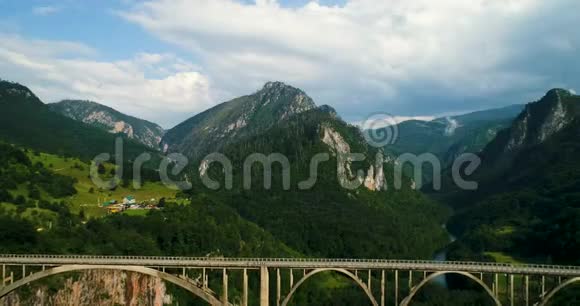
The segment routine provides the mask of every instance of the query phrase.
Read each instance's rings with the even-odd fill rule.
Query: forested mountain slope
[[[419,154],[432,153],[441,159],[443,165],[450,165],[456,157],[465,152],[478,153],[494,138],[498,131],[508,127],[513,119],[522,111],[524,105],[512,105],[503,108],[480,111],[461,115],[438,118],[431,121],[412,120],[403,122],[396,126],[398,136],[395,142],[385,147],[385,149],[396,155],[407,153]]]
[[[218,105],[195,116],[179,124],[175,127],[167,131],[162,140],[161,145],[164,151],[173,152],[179,152],[191,157],[198,158],[205,154],[219,150],[226,145],[237,141],[240,137],[256,135],[261,133],[294,114],[314,108],[315,104],[303,91],[280,82],[267,82],[262,89],[253,94],[236,98]]]
[[[218,163],[209,164],[203,163],[190,177],[206,173],[221,183],[220,192],[209,193],[238,211],[244,217],[260,225],[290,246],[303,253],[327,257],[374,257],[427,258],[444,243],[446,238],[440,226],[445,214],[439,206],[411,188],[410,179],[403,177],[404,185],[399,189],[394,188],[393,162],[377,161],[376,156],[383,157],[382,151],[367,144],[359,129],[342,121],[330,106],[315,107],[312,102],[309,109],[290,115],[268,128],[254,129],[252,133],[241,132],[229,137],[228,143],[218,150],[233,163],[233,187],[230,191],[224,187],[224,172]],[[263,167],[256,163],[251,169],[251,188],[244,187],[244,164],[248,156],[256,153],[265,155],[280,154],[287,160],[291,179],[288,188],[284,188],[282,168],[278,162],[273,164],[272,188],[264,188]],[[311,175],[311,160],[318,154],[327,154],[328,160],[318,165],[316,183],[306,188],[300,188]],[[361,153],[365,160],[355,162],[346,154]],[[300,90],[276,88],[276,92],[295,92],[297,97],[304,95]],[[276,103],[285,102],[272,100],[269,107],[281,109]],[[354,181],[357,188],[343,187]],[[292,97],[290,101],[301,100]]]
[[[580,197],[578,192],[580,188],[580,118],[579,114],[580,97],[561,89],[553,89],[537,102],[530,103],[509,128],[501,132],[482,152],[482,164],[473,177],[481,182],[479,189],[476,193],[457,192],[448,199],[460,212],[451,219],[450,228],[464,235],[458,244],[456,255],[476,252],[480,256],[493,251],[502,252],[539,261],[578,264],[577,254],[580,250]],[[462,249],[461,244],[469,246]]]
[[[111,133],[121,133],[125,135],[129,138],[139,142],[153,149],[157,149],[164,131],[161,127],[154,123],[124,114],[116,110],[96,102],[80,100],[64,100],[59,102],[47,104],[50,109],[67,117],[102,129]]]
[[[116,135],[111,134],[99,129],[74,120],[54,112],[26,87],[19,84],[0,80],[0,140],[24,146],[42,151],[66,155],[78,156],[88,160],[101,153],[114,153]],[[140,154],[152,150],[130,139],[125,139],[124,151],[127,159],[132,159]]]

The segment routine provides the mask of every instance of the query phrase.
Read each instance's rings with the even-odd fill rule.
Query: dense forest
[[[75,186],[89,175],[88,160],[101,150],[112,152],[115,136],[53,113],[24,86],[0,81],[0,101],[5,119],[0,124],[0,135],[5,142],[0,147],[0,253],[23,253],[258,257],[308,257],[429,259],[449,241],[443,226],[451,212],[434,197],[456,209],[447,226],[459,239],[447,248],[448,259],[492,261],[537,262],[564,264],[578,264],[580,225],[578,143],[580,124],[576,118],[545,141],[523,147],[507,159],[493,156],[510,130],[504,130],[483,150],[484,163],[483,172],[476,174],[482,181],[480,191],[468,193],[454,190],[431,198],[413,188],[410,178],[403,177],[402,189],[394,186],[394,163],[389,161],[377,166],[374,158],[385,155],[382,149],[368,146],[359,129],[342,121],[331,107],[308,105],[308,109],[272,124],[258,124],[250,130],[220,143],[220,150],[232,163],[233,182],[230,189],[224,183],[224,167],[214,162],[204,171],[222,186],[217,189],[208,187],[200,180],[201,158],[197,158],[181,173],[173,173],[172,178],[189,180],[193,188],[178,193],[175,199],[158,201],[161,208],[136,216],[117,214],[105,216],[86,215],[84,209],[69,200],[80,192]],[[336,274],[320,274],[300,290],[292,302],[296,305],[367,305],[366,297],[352,282]],[[491,301],[478,287],[462,278],[449,277],[450,290],[431,283],[416,298],[415,305],[488,305]],[[264,165],[251,164],[251,188],[245,188],[245,159],[253,153],[283,153],[288,160],[289,170],[273,163],[271,187],[264,187]],[[135,154],[152,151],[127,140],[121,186],[131,191],[132,167]],[[340,187],[342,181],[361,171],[360,184],[368,173],[383,171],[385,185],[362,186],[352,190]],[[42,151],[64,156],[65,165],[80,171],[77,177],[64,175],[50,163]],[[316,184],[300,189],[300,183],[312,176],[310,159],[318,153],[328,154],[328,160],[318,164]],[[159,173],[151,168],[160,162],[155,158],[143,172],[145,181],[159,184]],[[198,305],[187,294],[169,286],[179,305]],[[53,290],[63,285],[63,277],[56,277],[31,286],[47,286]],[[363,161],[341,161],[344,151],[364,154]],[[561,296],[556,303],[561,306],[578,299],[573,290]],[[99,172],[110,177],[117,167],[110,163],[106,166],[99,165]],[[291,172],[289,186],[284,186],[283,169]],[[283,96],[285,103],[292,103],[294,96]],[[219,288],[219,279],[215,276],[211,286]],[[251,288],[257,290],[258,283],[253,278]],[[234,289],[231,294],[234,299],[241,294]],[[18,130],[21,121],[31,123]],[[556,91],[545,99],[563,94]],[[290,91],[302,98],[302,91]],[[67,156],[72,156],[70,164],[66,164]],[[233,281],[238,281],[239,275],[232,275]],[[28,287],[23,294],[32,294]]]
[[[162,210],[153,210],[145,216],[114,215],[98,218],[91,218],[71,212],[69,203],[58,199],[75,193],[73,178],[60,175],[41,163],[33,163],[25,150],[8,144],[0,144],[2,162],[2,198],[0,206],[0,253],[149,255],[255,257],[363,257],[398,258],[417,258],[412,249],[424,248],[425,259],[429,257],[432,250],[438,247],[437,240],[423,242],[416,240],[419,235],[410,225],[399,225],[397,220],[406,217],[394,215],[377,202],[361,207],[338,194],[321,198],[317,190],[301,194],[289,192],[291,196],[282,198],[279,191],[248,193],[244,194],[212,192],[199,186],[180,196],[187,199],[187,205],[167,202]],[[353,283],[336,274],[324,274],[317,277],[318,281],[311,281],[294,298],[295,305],[366,305],[366,297]],[[31,286],[47,286],[55,290],[64,284],[64,277],[56,277],[39,282]],[[176,300],[182,305],[197,305],[190,296],[172,287]],[[297,204],[307,199],[326,204],[319,209]],[[270,210],[259,209],[254,214],[250,208],[267,204],[272,205]],[[368,222],[364,223],[352,215],[363,215]],[[389,229],[398,226],[407,231],[397,232]],[[276,198],[287,207],[272,204]],[[391,218],[392,223],[384,225],[384,218]],[[372,199],[372,195],[362,193],[358,195]],[[286,219],[282,224],[280,218],[276,210]],[[212,286],[219,288],[219,277]],[[291,230],[283,231],[291,225],[295,225]],[[342,232],[335,232],[341,228],[349,229]],[[29,287],[23,294],[32,292]],[[232,291],[233,297],[240,292]]]
[[[0,139],[8,143],[16,144],[39,151],[53,153],[66,156],[75,156],[89,161],[99,154],[104,153],[115,154],[115,139],[118,137],[123,140],[124,160],[133,160],[139,155],[147,151],[156,157],[155,151],[121,134],[112,134],[102,130],[74,120],[52,111],[33,93],[26,87],[19,84],[0,80]]]

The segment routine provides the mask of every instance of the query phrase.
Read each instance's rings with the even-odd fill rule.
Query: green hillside
[[[181,199],[174,199],[175,192],[155,183],[146,183],[141,190],[132,190],[120,187],[113,191],[91,192],[86,189],[94,188],[87,177],[88,165],[77,159],[20,149],[0,142],[0,253],[24,253],[150,255],[258,257],[295,257],[304,255],[287,246],[277,238],[257,225],[244,219],[233,209],[210,195],[203,193],[190,195],[186,205],[180,205]],[[315,300],[326,305],[342,300],[352,306],[362,299],[355,284],[335,275],[326,274],[318,276],[320,283],[305,286],[295,297],[296,302],[306,306],[306,301]],[[129,210],[127,214],[104,215],[104,210],[95,206],[78,205],[87,201],[95,201],[99,194],[111,197],[123,196],[129,191],[137,198],[165,195],[167,203],[163,210]],[[57,291],[64,283],[51,278],[47,284]],[[181,303],[191,303],[190,296],[181,296],[177,291],[175,299]],[[30,287],[42,286],[47,282],[37,282]],[[105,164],[106,171],[113,169],[113,165]],[[211,287],[220,287],[216,282],[214,278]],[[238,279],[239,275],[231,274],[232,279]],[[27,294],[23,292],[22,298],[26,301]],[[241,293],[232,291],[232,297]]]
[[[402,190],[394,190],[392,184],[392,165],[387,165],[384,171],[388,182],[387,191],[370,191],[363,186],[350,191],[340,186],[337,170],[337,157],[329,146],[322,141],[325,126],[342,135],[353,152],[364,153],[367,158],[364,162],[352,163],[352,171],[361,170],[366,172],[374,163],[375,153],[380,151],[368,146],[357,128],[348,125],[338,118],[335,113],[325,108],[311,110],[294,116],[258,136],[239,139],[239,143],[224,148],[222,152],[231,159],[234,166],[234,190],[222,190],[217,193],[208,193],[234,208],[245,218],[260,225],[290,246],[306,254],[323,257],[429,258],[447,239],[441,227],[445,213],[440,207],[406,185]],[[274,167],[271,190],[263,189],[262,167],[254,167],[251,190],[242,189],[242,164],[246,157],[255,152],[266,154],[283,153],[289,160],[291,167],[291,190],[283,190],[280,168]],[[330,160],[319,166],[317,183],[309,190],[300,190],[297,186],[299,181],[309,178],[309,160],[315,153],[330,153]],[[223,182],[221,168],[217,164],[209,169],[214,179]]]
[[[62,155],[79,157],[85,160],[89,160],[101,153],[114,153],[115,139],[118,135],[110,134],[100,129],[81,123],[52,111],[43,103],[27,88],[19,84],[0,80],[0,140],[34,149],[40,151]],[[132,140],[124,138],[125,159],[130,160],[144,152],[153,152],[152,150]]]
[[[580,135],[580,97],[563,90],[552,90],[537,102],[528,105],[511,127],[500,134],[482,153],[483,162],[475,177],[480,179],[480,187],[477,193],[457,192],[447,199],[459,210],[448,225],[456,232],[463,234],[457,244],[464,244],[468,248],[457,247],[456,256],[461,257],[489,255],[501,253],[534,261],[579,264],[577,255],[580,250],[580,193],[580,145],[577,140]]]
[[[95,186],[89,176],[90,165],[77,158],[67,157],[63,157],[46,153],[35,153],[29,152],[28,155],[33,163],[41,163],[56,174],[62,175],[73,178],[75,181],[74,187],[77,193],[64,198],[55,198],[55,200],[64,200],[71,205],[71,210],[77,213],[82,209],[87,216],[101,216],[106,214],[106,210],[100,207],[105,201],[114,200],[120,201],[125,197],[129,195],[134,196],[137,201],[148,201],[152,199],[159,201],[162,197],[170,200],[174,200],[176,195],[176,191],[169,188],[159,181],[147,181],[143,183],[142,187],[137,189],[133,188],[132,184],[121,184],[112,190],[102,189]],[[114,165],[110,164],[105,164],[105,175],[115,169]]]

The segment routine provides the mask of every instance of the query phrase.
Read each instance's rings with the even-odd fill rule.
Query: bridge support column
[[[368,273],[367,286],[370,292],[371,291],[372,291],[371,287],[372,277],[372,270],[370,269],[369,268]]]
[[[265,266],[261,266],[260,269],[260,306],[269,306],[269,279],[268,268]]]
[[[280,270],[278,267],[276,271],[277,276],[276,283],[277,281],[276,296],[276,305],[279,306],[280,306],[281,300],[281,279]]]
[[[545,276],[542,275],[541,280],[541,296],[544,297],[546,291],[545,290]]]
[[[242,306],[248,306],[248,278],[247,269],[243,269],[243,279],[242,300]]]
[[[202,268],[202,284],[203,288],[207,288],[208,286],[208,281],[206,272],[206,268]]]
[[[380,303],[381,306],[385,306],[385,286],[386,288],[385,279],[385,272],[383,269],[381,272],[381,299]]]
[[[413,272],[411,269],[409,272],[408,284],[409,292],[412,290],[412,284]]]
[[[227,270],[225,269],[223,269],[222,282],[222,301],[223,305],[228,305],[228,277]]]
[[[494,281],[493,285],[494,289],[494,293],[497,299],[498,297],[499,299],[499,277],[497,273],[495,273],[494,276]]]
[[[294,284],[293,269],[290,269],[289,272],[289,289],[293,289],[292,288]]]
[[[504,274],[505,282],[505,286],[504,291],[505,292],[506,306],[509,299],[509,276],[508,274]]]
[[[399,302],[398,295],[398,281],[399,283],[398,274],[398,270],[395,270],[394,274],[395,280],[395,285],[394,283],[395,289],[394,296],[395,296],[394,300],[395,302],[395,306],[397,306]]]
[[[513,306],[514,306],[514,275],[512,274],[511,273],[509,278],[510,294],[510,305]]]
[[[527,274],[525,277],[525,305],[528,306],[529,306],[529,277]]]

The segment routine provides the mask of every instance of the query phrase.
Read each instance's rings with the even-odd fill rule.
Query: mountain
[[[508,127],[513,119],[522,111],[524,105],[512,105],[506,107],[475,112],[462,115],[438,118],[431,121],[412,120],[403,122],[397,125],[398,137],[395,143],[387,145],[384,149],[396,155],[407,153],[420,154],[429,152],[434,154],[441,159],[444,165],[450,165],[456,157],[465,152],[479,152],[487,143],[493,139],[498,131]]]
[[[316,106],[312,99],[299,89],[284,84],[280,82],[267,82],[262,89],[253,94],[236,98],[230,101],[222,103],[187,120],[166,132],[161,142],[162,149],[167,152],[179,152],[191,157],[203,157],[204,154],[218,150],[241,137],[255,135],[265,131],[279,122],[295,114],[312,109]]]
[[[203,194],[214,201],[230,206],[245,219],[255,223],[298,252],[314,256],[331,257],[380,257],[427,258],[447,240],[440,226],[445,212],[437,205],[412,188],[410,180],[404,177],[402,189],[395,189],[393,183],[393,163],[377,161],[376,156],[383,157],[382,150],[368,145],[359,129],[344,122],[330,106],[318,106],[301,90],[279,82],[269,82],[257,93],[232,100],[191,118],[166,134],[163,140],[170,150],[196,157],[215,150],[225,155],[232,166],[232,188],[224,187],[224,168],[218,163],[201,162],[188,175],[194,185],[192,195]],[[247,168],[248,157],[257,153],[267,156],[274,154],[283,165],[288,160],[282,172],[279,162],[272,164],[271,187],[265,187],[264,167],[257,164]],[[200,175],[210,177],[221,184],[217,191],[210,190],[199,180]],[[180,133],[187,136],[180,144],[168,141]],[[314,167],[311,160],[324,154],[327,158]],[[355,162],[349,153],[362,153],[363,160]],[[313,184],[308,183],[308,178],[315,178]],[[251,185],[245,185],[249,177]]]
[[[30,252],[190,256],[272,257],[295,256],[349,258],[430,258],[434,252],[447,242],[447,236],[441,226],[446,213],[439,205],[412,188],[410,179],[403,177],[401,188],[394,188],[394,163],[382,161],[382,149],[369,146],[359,129],[343,121],[330,106],[318,106],[299,89],[277,82],[267,84],[257,93],[234,100],[186,121],[199,138],[187,138],[188,145],[170,147],[189,156],[203,156],[202,152],[218,150],[231,162],[233,175],[231,189],[224,184],[224,169],[219,163],[199,162],[187,168],[185,176],[193,185],[191,190],[178,192],[175,199],[168,199],[164,209],[149,211],[145,217],[117,214],[87,219],[69,211],[69,206],[56,203],[44,193],[65,194],[74,182],[55,175],[34,175],[44,165],[33,158],[25,164],[31,169],[23,173],[19,156],[26,152],[11,152],[12,145],[0,146],[10,156],[7,179],[0,182],[7,183],[20,176],[22,186],[35,187],[28,182],[41,181],[39,206],[24,196],[18,197],[21,188],[10,187],[0,206],[17,207],[19,214],[6,216],[0,211],[0,235],[8,238],[1,246],[7,253],[25,248]],[[53,112],[24,87],[8,83],[22,91],[1,101],[1,107],[10,111],[7,116],[15,117],[0,135],[13,137],[11,143],[34,145],[36,149],[51,150],[65,148],[92,149],[85,141],[115,138],[112,134]],[[364,305],[369,303],[354,284],[332,275],[324,275],[320,284],[307,285],[294,300],[298,305]],[[265,187],[264,167],[258,163],[245,167],[248,156],[256,153],[276,156],[288,167],[272,164],[271,187]],[[37,231],[34,223],[18,215],[39,215],[29,213],[33,209],[46,209],[57,214],[51,228]],[[208,176],[223,186],[207,187],[199,175]],[[69,137],[64,131],[76,131],[86,136],[78,139]],[[45,161],[47,171],[55,172],[62,168]],[[35,297],[23,294],[23,304],[29,304]],[[63,288],[51,288],[32,292],[58,292]],[[44,182],[56,179],[62,180],[55,186]],[[18,124],[21,120],[31,126],[23,125],[22,136]],[[75,169],[89,167],[75,162]],[[321,156],[325,157],[318,163],[311,162]],[[2,97],[13,90],[0,91]],[[252,185],[244,186],[249,176]],[[92,293],[87,291],[87,299],[91,300]],[[286,186],[286,169],[290,177]],[[23,238],[30,242],[22,246]],[[362,153],[356,157],[348,153]],[[129,290],[118,287],[121,292]],[[231,292],[234,301],[236,292]]]
[[[500,159],[507,160],[514,157],[520,152],[534,146],[542,144],[567,127],[574,124],[578,118],[579,110],[578,102],[579,97],[563,89],[551,89],[543,98],[536,102],[528,104],[523,111],[516,119],[513,123],[510,128],[503,131],[486,147],[482,154],[489,164]]]
[[[160,141],[165,131],[158,125],[148,121],[123,114],[111,108],[92,101],[74,100],[65,100],[47,105],[52,110],[70,118],[105,130],[111,133],[124,133],[128,138],[133,139],[149,147],[157,149]]]
[[[0,140],[41,151],[59,154],[76,156],[89,160],[101,153],[115,153],[115,142],[116,136],[99,129],[69,118],[54,112],[26,87],[22,85],[5,81],[0,81]],[[130,139],[125,139],[124,144],[125,159],[132,159],[144,152],[151,152],[152,150]]]
[[[562,89],[551,89],[540,100],[527,104],[523,110],[509,127],[497,133],[496,137],[479,153],[483,163],[473,175],[479,180],[483,189],[496,189],[506,190],[527,185],[539,178],[544,176],[546,168],[566,161],[567,153],[564,149],[575,149],[573,145],[564,146],[564,142],[572,144],[576,141],[574,133],[574,129],[578,122],[580,112],[579,107],[580,97]]]
[[[447,195],[447,202],[454,206],[457,212],[450,221],[449,228],[462,236],[459,240],[457,250],[469,250],[483,254],[507,253],[515,257],[526,258],[536,261],[579,264],[576,254],[580,251],[578,236],[580,225],[580,140],[580,97],[562,89],[552,89],[538,101],[529,104],[507,129],[501,131],[480,153],[482,162],[477,171],[468,179],[478,181],[479,187],[477,191],[461,191],[456,189]]]

